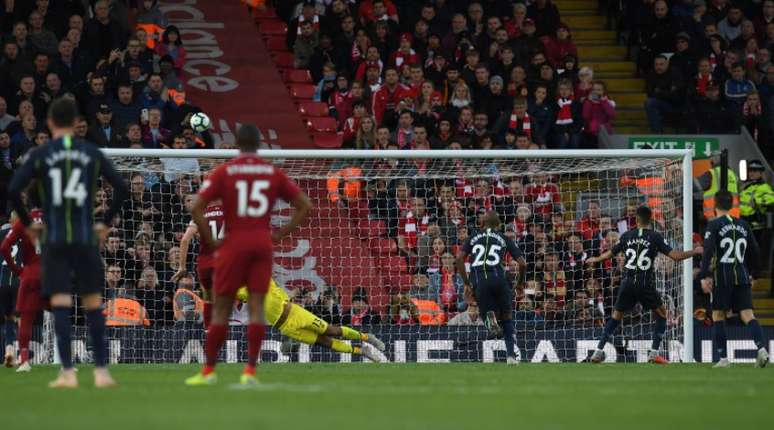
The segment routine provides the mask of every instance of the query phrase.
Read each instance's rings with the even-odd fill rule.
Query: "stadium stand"
[[[767,0],[742,12],[752,22],[759,49],[753,51],[749,24],[729,22],[726,15],[736,10],[726,0],[672,2],[666,13],[673,28],[664,23],[662,1],[625,2],[585,0],[483,1],[320,0],[274,2],[275,7],[251,12],[263,39],[256,42],[270,54],[293,99],[316,147],[373,149],[548,148],[597,148],[599,130],[634,133],[647,132],[657,114],[666,128],[696,124],[692,132],[708,132],[701,124],[746,126],[757,138],[763,152],[771,159],[774,67],[766,56],[774,33],[774,2]],[[186,101],[182,66],[186,53],[178,30],[169,25],[154,0],[149,10],[117,0],[101,0],[88,7],[80,2],[16,2],[13,11],[2,13],[3,57],[0,66],[0,151],[4,161],[0,170],[0,209],[6,214],[4,190],[21,156],[48,139],[43,122],[46,106],[54,97],[75,97],[84,112],[83,135],[105,146],[130,148],[213,147],[209,133],[195,134],[188,125],[189,114],[202,110]],[[298,300],[334,320],[349,314],[350,303],[394,323],[443,323],[465,309],[467,303],[432,297],[446,315],[413,292],[461,286],[447,259],[477,220],[479,208],[505,201],[499,209],[517,234],[529,235],[538,218],[551,229],[552,241],[569,243],[548,262],[572,282],[575,259],[600,253],[612,221],[631,225],[630,208],[620,214],[605,214],[591,206],[580,220],[562,218],[562,207],[572,201],[572,184],[536,177],[530,182],[470,184],[462,178],[453,186],[421,196],[406,183],[388,189],[350,177],[352,166],[334,166],[328,178],[339,182],[316,197],[332,219],[355,219],[347,228],[318,225],[321,241],[337,237],[359,272],[353,276],[383,286],[385,294],[362,291],[353,284],[319,297],[300,294]],[[129,178],[133,194],[104,249],[109,298],[136,300],[146,308],[148,324],[170,324],[176,320],[176,290],[192,290],[190,276],[176,285],[169,280],[176,271],[179,238],[188,223],[187,207],[199,179],[186,183],[164,169],[164,174],[136,173]],[[555,302],[519,293],[518,317],[528,319],[542,314],[561,315],[573,305],[566,288],[551,281]],[[664,95],[653,65],[664,51],[673,59],[666,71],[686,70],[678,93]],[[580,297],[598,299],[609,312],[613,290],[606,284],[573,285]],[[690,100],[680,114],[648,100],[668,97],[675,102]],[[425,216],[449,222],[441,232],[423,227]],[[548,287],[541,270],[527,290],[544,292]],[[774,318],[774,300],[762,299],[755,304]],[[96,203],[95,212],[106,210],[107,190]],[[733,75],[736,61],[742,61],[742,75]],[[686,39],[694,51],[683,53]],[[705,32],[715,24],[719,35]],[[377,166],[389,175],[390,165]],[[718,121],[722,114],[735,121]],[[602,315],[591,315],[595,325]],[[710,74],[698,74],[709,65]]]

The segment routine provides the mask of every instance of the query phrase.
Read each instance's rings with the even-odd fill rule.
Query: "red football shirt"
[[[12,253],[12,248],[18,241],[19,247],[18,249],[21,254],[22,263],[25,267],[40,263],[40,250],[32,241],[26,233],[26,227],[19,221],[17,221],[4,239],[0,245],[0,253],[2,254],[11,270],[16,273],[20,273],[21,269],[15,263]]]
[[[295,182],[288,178],[283,171],[262,159],[256,154],[244,153],[217,168],[198,194],[209,202],[220,198],[225,226],[224,240],[229,240],[229,237],[251,232],[266,232],[271,230],[271,211],[278,197],[291,202],[301,191]]]
[[[223,239],[224,235],[224,219],[222,207],[219,205],[214,205],[210,204],[205,210],[204,217],[206,220],[212,236],[214,240]],[[201,243],[199,251],[199,259],[212,257],[214,253],[214,250],[210,249],[203,243]]]

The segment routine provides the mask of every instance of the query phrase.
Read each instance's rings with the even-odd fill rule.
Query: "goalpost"
[[[314,208],[305,226],[275,247],[274,279],[291,293],[293,300],[332,322],[358,326],[382,336],[389,344],[384,359],[395,362],[490,361],[504,358],[503,340],[489,339],[482,325],[454,324],[475,317],[450,264],[462,240],[475,229],[479,215],[491,209],[499,213],[505,232],[516,240],[528,260],[526,289],[513,283],[517,344],[522,361],[582,361],[595,346],[603,321],[610,314],[623,265],[642,263],[619,257],[586,271],[583,260],[612,246],[619,233],[631,227],[631,209],[646,203],[654,210],[656,228],[676,249],[692,249],[692,154],[690,150],[534,150],[445,151],[261,150],[258,154],[281,167],[311,198]],[[203,334],[199,299],[182,290],[199,291],[195,268],[196,242],[188,249],[188,276],[173,284],[169,279],[176,271],[181,236],[190,220],[187,208],[207,172],[238,153],[234,150],[151,150],[105,149],[107,155],[129,182],[132,193],[103,251],[106,265],[106,299],[137,300],[147,312],[140,325],[108,329],[112,362],[188,362],[201,360]],[[670,313],[663,354],[673,361],[693,362],[693,279],[691,259],[676,264],[662,255],[654,263],[658,288]],[[608,360],[645,361],[651,334],[651,312],[636,308],[606,348]],[[263,361],[352,361],[358,359],[304,346],[288,352],[275,329],[266,340]],[[245,360],[243,310],[236,304],[230,338],[222,358],[231,362]],[[89,347],[83,328],[75,328],[75,359],[89,361]],[[272,225],[282,225],[291,211],[285,203],[274,207]],[[102,190],[94,211],[101,212],[109,199],[110,189]],[[51,357],[50,342],[38,345],[40,363]],[[514,264],[506,262],[510,278],[515,280]]]

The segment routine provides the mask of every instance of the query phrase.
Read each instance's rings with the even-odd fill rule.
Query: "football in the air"
[[[199,112],[192,115],[190,119],[190,124],[192,128],[196,133],[205,131],[209,129],[211,124],[210,119],[207,115],[202,112]]]

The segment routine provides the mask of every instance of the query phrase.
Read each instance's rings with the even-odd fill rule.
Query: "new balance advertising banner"
[[[504,344],[502,340],[487,340],[484,328],[473,327],[373,326],[364,329],[384,340],[387,346],[382,361],[431,363],[452,362],[490,362],[504,359]],[[110,359],[112,363],[183,363],[202,362],[204,333],[201,326],[181,324],[164,328],[113,328],[108,330]],[[523,362],[582,362],[596,346],[596,338],[602,329],[553,329],[538,324],[518,327],[517,344]],[[281,344],[288,340],[272,329],[264,343],[262,362],[361,362],[361,357],[335,353],[318,346],[301,345],[286,354]],[[646,362],[650,340],[646,337],[626,333],[617,335],[606,349],[608,361],[629,362]],[[740,327],[729,327],[729,358],[736,362],[752,362],[755,352],[754,344],[750,340],[746,330]],[[220,360],[227,362],[242,362],[246,361],[247,345],[244,339],[245,331],[244,326],[233,326]],[[711,330],[705,327],[696,327],[695,351],[697,361],[710,362],[712,358]],[[75,362],[89,362],[91,355],[85,329],[76,327],[73,340]],[[42,340],[37,335],[32,344],[33,363],[50,363],[53,358],[52,339]],[[670,341],[668,355],[671,361],[679,361],[683,346],[679,342]],[[774,352],[774,329],[768,327],[764,330],[769,351]]]
[[[201,107],[212,119],[213,127],[211,131],[217,144],[223,141],[232,143],[238,123],[254,122],[260,128],[265,142],[276,148],[312,148],[311,141],[302,124],[300,116],[274,65],[254,23],[243,3],[233,0],[224,1],[204,0],[162,0],[160,6],[171,24],[179,27],[187,54],[182,79],[185,85],[186,95],[194,105]]]

